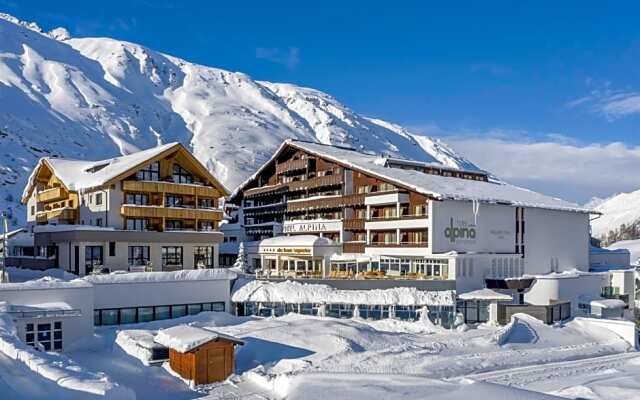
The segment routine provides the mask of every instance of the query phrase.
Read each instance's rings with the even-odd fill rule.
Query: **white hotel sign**
[[[298,233],[331,232],[342,231],[342,222],[339,220],[314,220],[310,221],[294,220],[292,221],[285,221],[283,225],[283,233]]]

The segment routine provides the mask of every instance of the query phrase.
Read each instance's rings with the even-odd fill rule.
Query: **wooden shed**
[[[244,344],[242,340],[216,332],[201,328],[185,325],[181,325],[159,331],[155,341],[169,348],[169,361],[171,369],[183,378],[191,381],[197,385],[207,384],[222,381],[234,373],[235,346]]]

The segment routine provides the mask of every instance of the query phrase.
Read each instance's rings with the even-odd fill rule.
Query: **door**
[[[225,348],[211,348],[207,350],[207,374],[208,382],[215,382],[222,381],[226,378],[225,357]]]
[[[75,245],[77,246],[74,246],[74,273],[77,275],[79,275],[79,246]]]

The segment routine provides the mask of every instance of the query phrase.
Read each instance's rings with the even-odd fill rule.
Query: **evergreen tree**
[[[249,272],[249,266],[247,262],[247,259],[244,248],[244,244],[242,241],[239,245],[238,256],[232,268],[240,272]]]

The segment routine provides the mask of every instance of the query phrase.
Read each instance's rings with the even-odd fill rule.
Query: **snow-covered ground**
[[[640,264],[640,238],[635,240],[629,240],[619,241],[614,243],[607,247],[607,249],[628,249],[630,252],[630,259],[632,264],[636,265]]]
[[[366,321],[357,319],[337,319],[291,314],[277,318],[237,317],[224,313],[203,313],[196,316],[127,326],[97,328],[95,337],[66,354],[75,364],[89,371],[99,371],[121,386],[133,390],[139,399],[226,399],[230,398],[267,399],[365,398],[369,399],[408,398],[452,399],[486,398],[499,399],[546,399],[556,395],[603,400],[640,398],[640,355],[618,336],[606,330],[588,330],[575,320],[562,326],[547,326],[530,317],[521,316],[505,327],[482,326],[472,329],[445,330],[423,322],[407,322],[395,320]],[[158,330],[185,323],[240,338],[246,343],[236,351],[237,374],[225,383],[193,390],[163,368],[144,365],[137,357],[144,357],[144,353],[131,351],[135,340],[148,341]],[[0,399],[65,398],[63,388],[42,380],[31,372],[15,366],[14,361],[0,355]],[[116,336],[120,330],[137,330],[128,335],[121,335],[116,345]]]

